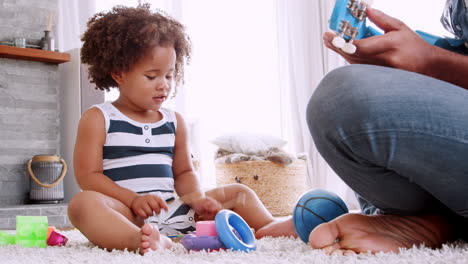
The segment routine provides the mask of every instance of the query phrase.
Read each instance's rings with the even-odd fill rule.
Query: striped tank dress
[[[163,117],[160,121],[153,123],[140,123],[129,118],[122,113],[114,106],[109,102],[93,106],[101,110],[105,118],[106,136],[106,140],[103,149],[103,174],[113,180],[116,184],[140,194],[152,193],[158,195],[167,201],[173,200],[175,196],[174,184],[174,180],[172,168],[177,122],[176,117],[174,112],[168,109],[161,108],[160,111]]]

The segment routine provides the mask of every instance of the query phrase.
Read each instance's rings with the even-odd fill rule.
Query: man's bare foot
[[[284,218],[280,218],[276,219],[272,222],[261,228],[255,233],[256,238],[259,239],[263,237],[268,236],[276,237],[285,236],[287,237],[292,236],[297,238],[297,235],[294,229],[293,223],[292,221],[292,217],[288,217]]]
[[[435,248],[439,247],[444,243],[453,239],[452,229],[450,224],[446,218],[440,215],[416,216],[378,215],[369,216],[358,214],[345,214],[327,223],[321,224],[312,231],[309,237],[309,243],[313,248],[324,249],[327,254],[343,254],[373,252],[399,252],[399,248],[410,248],[414,245],[424,245],[431,248]]]
[[[152,225],[148,223],[145,223],[141,228],[141,232],[142,234],[141,239],[140,254],[143,254],[142,255],[146,253],[150,250],[165,249],[173,247],[172,246],[172,242],[169,238],[165,236],[161,236],[161,235],[157,227]]]

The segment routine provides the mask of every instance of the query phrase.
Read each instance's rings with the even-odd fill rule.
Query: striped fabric
[[[106,141],[103,148],[103,173],[119,185],[123,187],[139,193],[154,193],[166,200],[174,199],[175,193],[172,166],[175,138],[177,123],[175,113],[170,110],[162,108],[160,110],[163,116],[161,120],[155,123],[140,123],[129,118],[123,114],[109,102],[93,106],[99,108],[104,115],[106,126]]]

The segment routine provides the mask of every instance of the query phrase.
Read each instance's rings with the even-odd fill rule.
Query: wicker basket
[[[247,185],[256,192],[260,199],[273,216],[283,216],[290,215],[298,199],[307,189],[306,183],[307,171],[306,161],[297,158],[292,164],[285,166],[279,165],[269,161],[248,161],[226,164],[216,164],[216,182],[218,186],[235,183],[241,183]]]

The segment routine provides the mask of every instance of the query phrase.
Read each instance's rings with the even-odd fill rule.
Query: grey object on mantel
[[[51,32],[47,30],[44,31],[44,36],[42,39],[41,37],[40,46],[42,50],[54,51],[55,49],[55,43],[54,39],[51,35]]]

